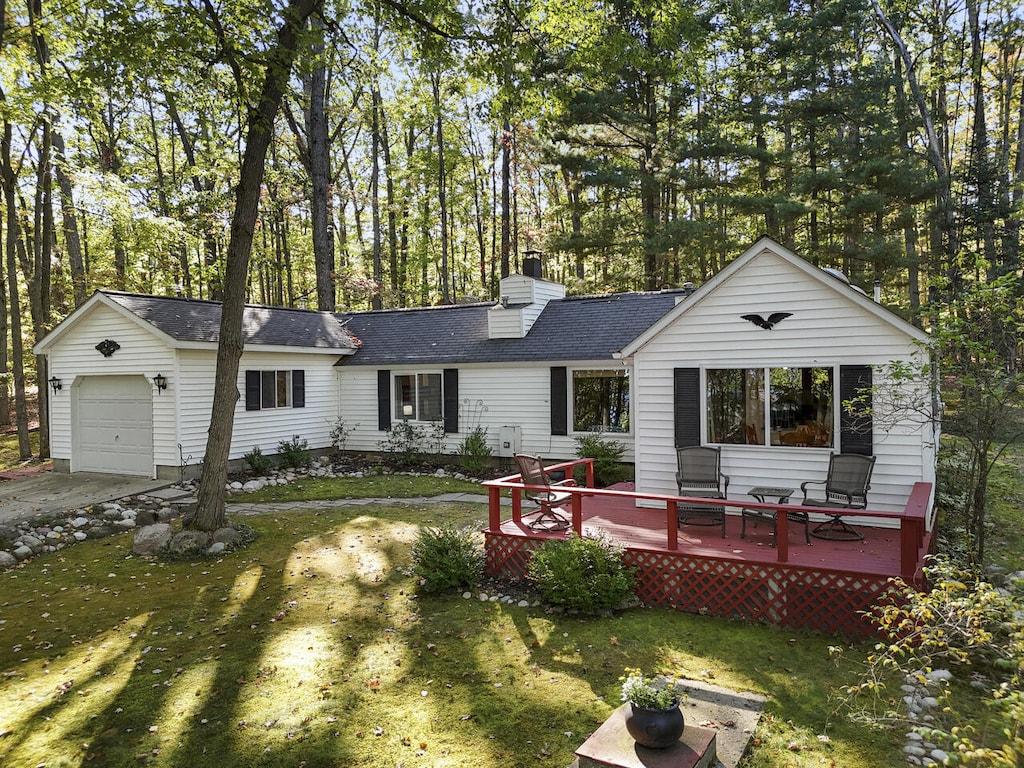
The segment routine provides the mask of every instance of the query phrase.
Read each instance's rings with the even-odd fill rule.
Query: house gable
[[[809,297],[814,293],[817,304],[804,305],[805,309],[832,317],[819,325],[831,326],[830,332],[843,327],[850,337],[862,334],[868,329],[883,329],[886,334],[897,332],[902,338],[924,343],[928,338],[927,334],[872,300],[857,289],[822,270],[765,236],[694,292],[689,299],[668,312],[623,347],[622,356],[631,356],[691,314],[704,314],[709,306],[728,307],[729,320],[741,320],[743,314],[758,315],[767,320],[775,311],[791,312],[791,296],[795,285]],[[794,313],[771,331],[791,331],[798,325],[806,332],[808,325]],[[714,335],[734,329],[705,326],[702,330]],[[767,331],[750,323],[750,330]]]

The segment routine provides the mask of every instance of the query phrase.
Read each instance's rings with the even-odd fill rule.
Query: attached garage
[[[72,395],[73,471],[97,472],[132,475],[151,476],[154,470],[153,445],[153,392],[151,383],[142,375],[105,376],[82,376],[76,383]]]

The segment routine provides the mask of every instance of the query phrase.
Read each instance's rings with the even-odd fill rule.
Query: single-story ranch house
[[[825,474],[832,451],[874,454],[871,507],[881,510],[901,510],[915,481],[933,482],[936,438],[932,425],[869,416],[852,419],[841,405],[868,386],[885,388],[887,363],[917,361],[926,335],[833,273],[819,269],[765,236],[703,286],[668,291],[573,297],[561,285],[542,279],[539,260],[526,260],[523,274],[503,278],[499,302],[352,313],[335,313],[247,306],[231,458],[238,461],[255,446],[274,454],[280,441],[300,436],[313,448],[329,447],[331,429],[341,421],[348,433],[347,450],[378,451],[389,427],[403,420],[435,426],[448,454],[476,427],[482,427],[496,456],[528,451],[552,460],[576,456],[575,437],[601,429],[623,443],[635,464],[637,491],[675,494],[676,447],[700,444],[721,445],[723,470],[737,486],[793,484]],[[50,399],[51,449],[57,471],[123,473],[177,479],[181,471],[194,475],[204,453],[213,388],[221,306],[209,301],[98,291],[35,346],[46,357],[54,393]]]

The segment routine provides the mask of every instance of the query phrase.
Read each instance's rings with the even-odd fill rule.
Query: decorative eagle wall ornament
[[[776,324],[793,315],[789,312],[775,312],[769,315],[767,319],[758,314],[745,314],[740,317],[766,330],[771,330]]]

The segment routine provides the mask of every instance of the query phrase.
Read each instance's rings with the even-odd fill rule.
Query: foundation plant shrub
[[[910,681],[924,682],[926,674],[935,670],[949,670],[952,679],[940,686],[932,685],[930,693],[938,699],[938,706],[929,710],[933,720],[908,724],[926,740],[938,745],[948,754],[945,765],[1020,768],[1024,760],[1024,584],[1009,585],[1010,589],[999,589],[946,560],[935,559],[925,572],[933,587],[925,593],[897,582],[901,593],[887,605],[876,607],[875,613],[883,639],[866,658],[858,681],[844,688],[839,707],[860,721],[880,726],[905,720],[904,692],[899,686]],[[842,649],[832,648],[833,654],[840,654]]]
[[[484,555],[472,528],[444,525],[437,527],[425,527],[420,529],[412,549],[413,569],[422,592],[434,594],[472,586],[479,581],[484,566]]]
[[[310,459],[308,449],[308,441],[302,438],[297,434],[290,440],[283,440],[278,443],[278,451],[282,466],[292,468],[299,468],[307,465]]]
[[[381,449],[387,456],[390,463],[399,468],[407,468],[423,462],[429,454],[439,454],[443,452],[445,437],[443,422],[432,422],[428,424],[420,424],[402,420],[393,424],[379,443]]]
[[[487,441],[487,427],[476,426],[459,445],[459,453],[461,464],[466,471],[472,474],[479,474],[487,465],[487,460],[492,456],[492,450]]]
[[[614,545],[603,536],[579,536],[572,534],[568,540],[547,541],[532,555],[529,566],[529,579],[547,603],[584,612],[598,612],[616,608],[633,594],[636,570],[623,562],[622,549]]]
[[[263,454],[259,446],[254,446],[251,450],[243,455],[243,458],[251,472],[258,476],[266,475],[272,470],[274,463],[271,458]]]
[[[630,470],[622,462],[622,458],[625,452],[625,447],[621,442],[607,438],[606,433],[596,432],[579,436],[575,439],[577,458],[594,458],[594,466],[595,484],[599,487],[606,487],[627,479],[631,476]],[[578,483],[582,484],[585,477],[581,474],[575,478]],[[581,473],[585,471],[581,467],[577,472]]]

